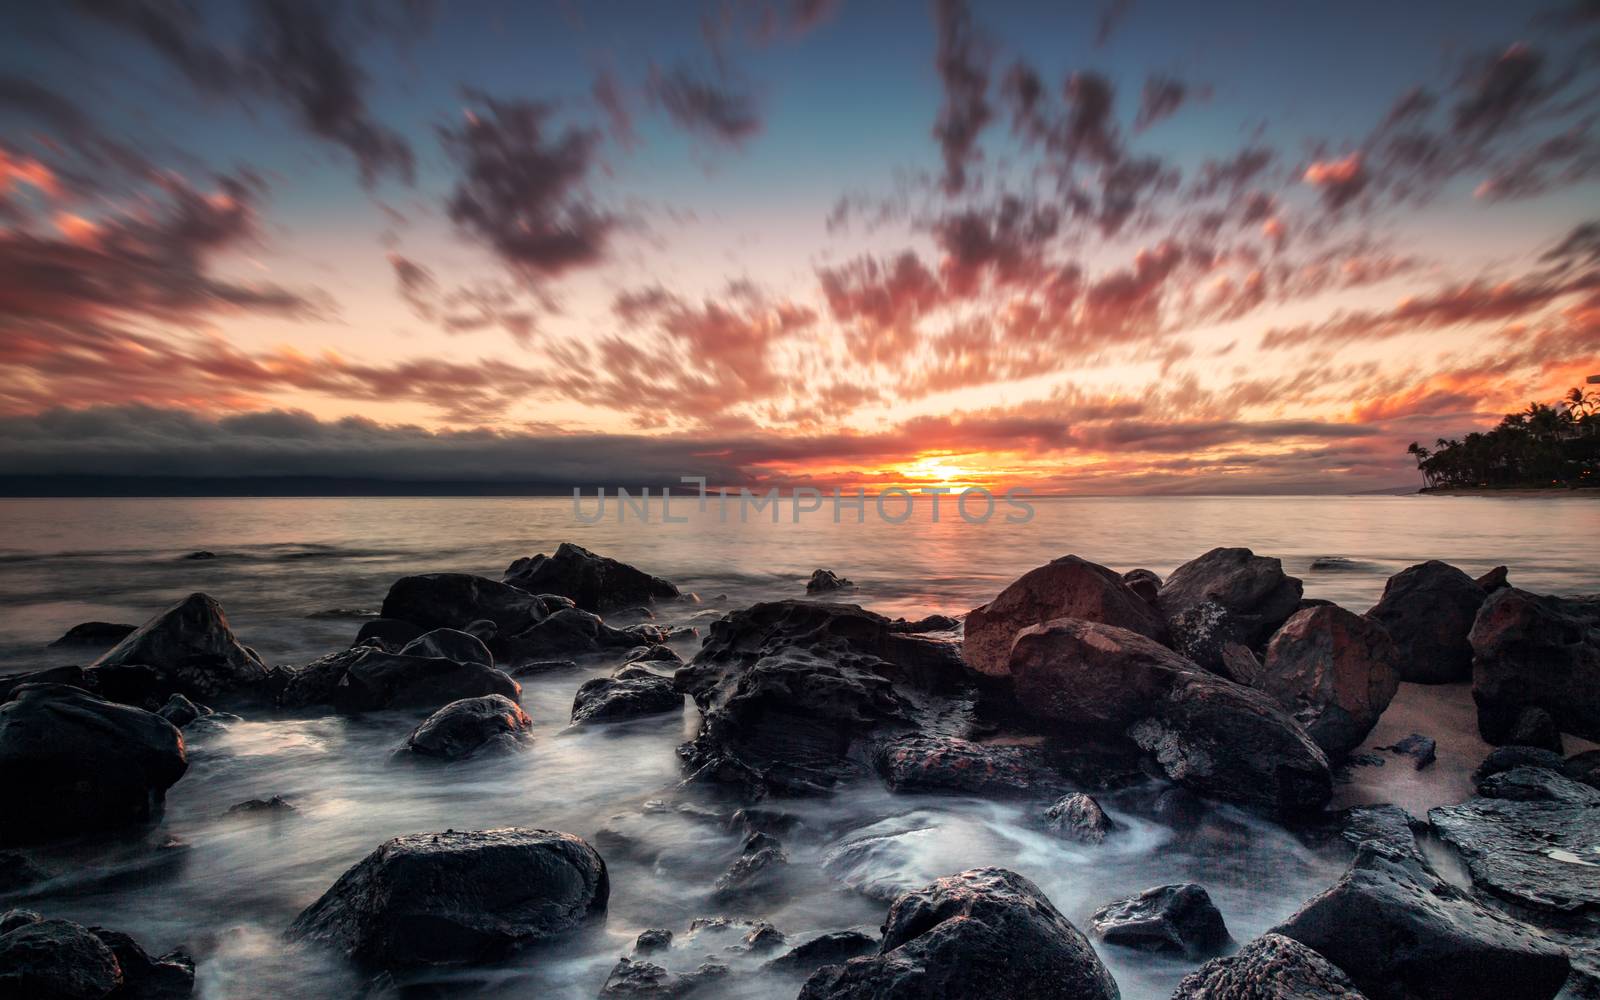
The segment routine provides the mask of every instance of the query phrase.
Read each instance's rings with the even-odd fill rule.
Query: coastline
[[[1405,495],[1420,496],[1482,496],[1505,497],[1571,497],[1589,499],[1600,499],[1600,488],[1588,487],[1578,488],[1560,487],[1426,487]]]

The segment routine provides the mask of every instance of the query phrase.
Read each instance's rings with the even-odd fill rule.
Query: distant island
[[[1425,483],[1422,492],[1456,493],[1600,488],[1600,393],[1574,387],[1555,405],[1531,402],[1525,410],[1509,413],[1490,431],[1468,433],[1462,440],[1439,438],[1432,449],[1413,441],[1406,450],[1416,461]]]

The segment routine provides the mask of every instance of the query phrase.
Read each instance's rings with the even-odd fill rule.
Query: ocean
[[[666,926],[679,936],[670,962],[689,968],[711,955],[738,968],[760,964],[713,927],[690,934],[691,920],[718,915],[770,921],[798,944],[817,932],[879,925],[885,906],[851,887],[911,886],[980,864],[1003,864],[1031,877],[1080,928],[1097,905],[1166,882],[1206,884],[1239,942],[1265,931],[1339,876],[1348,854],[1235,810],[1218,807],[1197,830],[1178,832],[1152,819],[1137,789],[1101,800],[1127,830],[1098,848],[1069,845],[1040,831],[1035,804],[890,795],[878,787],[856,787],[827,800],[785,803],[805,824],[789,841],[791,884],[783,900],[748,910],[712,903],[710,885],[739,853],[739,839],[716,821],[719,802],[672,795],[681,776],[673,749],[695,730],[696,713],[567,732],[573,691],[612,662],[525,679],[523,701],[536,730],[526,753],[433,767],[397,762],[390,753],[419,718],[400,712],[353,718],[262,712],[188,733],[191,763],[156,830],[112,853],[64,847],[46,859],[56,877],[10,904],[130,932],[154,952],[184,944],[198,956],[201,997],[350,997],[363,980],[339,962],[281,939],[292,917],[383,839],[404,833],[517,825],[564,830],[603,845],[613,887],[605,925],[487,970],[441,974],[436,995],[592,997],[641,929]],[[1248,546],[1304,580],[1306,594],[1364,612],[1396,570],[1435,557],[1476,575],[1506,563],[1514,585],[1541,593],[1600,593],[1600,503],[1575,497],[1034,498],[1031,521],[967,523],[947,504],[936,524],[924,499],[903,523],[830,511],[738,514],[675,499],[675,524],[629,516],[582,524],[570,498],[0,500],[0,673],[89,659],[45,645],[81,620],[139,623],[194,590],[219,599],[241,639],[271,664],[299,664],[346,646],[398,576],[451,570],[498,578],[511,561],[569,540],[672,580],[700,599],[656,607],[658,622],[698,626],[754,601],[801,596],[812,569],[830,568],[858,585],[845,599],[890,616],[965,613],[1031,567],[1071,552],[1121,571],[1142,566],[1161,574],[1217,545]],[[1129,1000],[1165,997],[1192,963],[1100,949]],[[265,823],[224,817],[230,804],[277,794],[297,804],[294,817]],[[793,998],[798,982],[764,974],[743,982],[738,996]],[[673,644],[687,660],[699,642],[687,636]]]

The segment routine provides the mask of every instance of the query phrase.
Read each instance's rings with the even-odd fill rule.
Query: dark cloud
[[[937,36],[936,67],[945,97],[932,133],[941,146],[945,168],[942,183],[947,192],[958,193],[967,186],[967,169],[981,157],[977,139],[994,115],[987,96],[991,57],[988,43],[979,32],[964,0],[935,0],[934,7]]]
[[[1319,189],[1324,206],[1331,211],[1337,212],[1356,200],[1368,188],[1371,178],[1365,159],[1360,152],[1354,152],[1339,158],[1313,161],[1305,168],[1302,177],[1305,183]]]
[[[668,72],[653,72],[650,83],[650,94],[679,126],[686,130],[725,143],[737,145],[761,131],[762,122],[756,100],[752,94],[697,77],[686,68],[680,66]]]
[[[596,74],[591,87],[591,94],[608,122],[613,139],[624,148],[630,148],[637,139],[633,124],[632,116],[623,87],[614,72],[609,69],[602,69]]]
[[[1053,205],[1028,206],[1017,197],[1005,197],[993,212],[970,210],[950,214],[937,221],[933,230],[935,241],[943,252],[942,271],[945,282],[953,295],[969,296],[978,290],[985,276],[991,274],[996,284],[1011,285],[1036,279],[1043,268],[1046,248],[1059,231],[1060,213]]]
[[[1558,243],[1543,255],[1543,260],[1555,262],[1564,266],[1600,266],[1600,220],[1591,220],[1575,227]]]
[[[1453,109],[1453,126],[1459,132],[1473,132],[1481,136],[1496,132],[1541,101],[1549,93],[1542,78],[1545,57],[1526,44],[1518,43],[1492,59],[1485,59],[1470,70],[1465,82],[1468,93]]]
[[[537,102],[497,100],[480,93],[467,95],[477,105],[460,128],[440,130],[444,145],[463,171],[446,204],[449,217],[467,233],[489,245],[516,273],[535,278],[553,277],[577,267],[592,265],[603,259],[619,220],[590,202],[585,184],[595,163],[598,132],[573,126],[559,131],[552,121],[553,107]]]
[[[178,0],[77,0],[77,6],[89,14],[140,37],[175,66],[197,87],[213,90],[231,90],[241,84],[241,73],[236,61],[214,43],[209,36],[201,7]]]
[[[1103,0],[1101,12],[1098,19],[1095,43],[1096,48],[1104,47],[1130,13],[1134,5],[1133,0]]]
[[[1186,101],[1190,93],[1188,85],[1182,81],[1168,76],[1159,75],[1148,78],[1142,91],[1140,107],[1135,122],[1135,130],[1142,130],[1176,113]]]
[[[437,311],[434,301],[439,289],[430,269],[398,253],[390,253],[388,259],[395,272],[398,291],[416,316],[423,319],[434,320]]]

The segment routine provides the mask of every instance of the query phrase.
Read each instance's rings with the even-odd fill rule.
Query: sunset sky
[[[1345,492],[1416,482],[1406,443],[1463,434],[1533,400],[1552,401],[1600,367],[1600,6],[1589,3],[1287,4],[750,2],[587,4],[87,1],[4,5],[0,27],[0,474],[313,475],[524,481],[553,485],[673,482],[684,473],[732,484],[1031,484],[1042,492]]]

